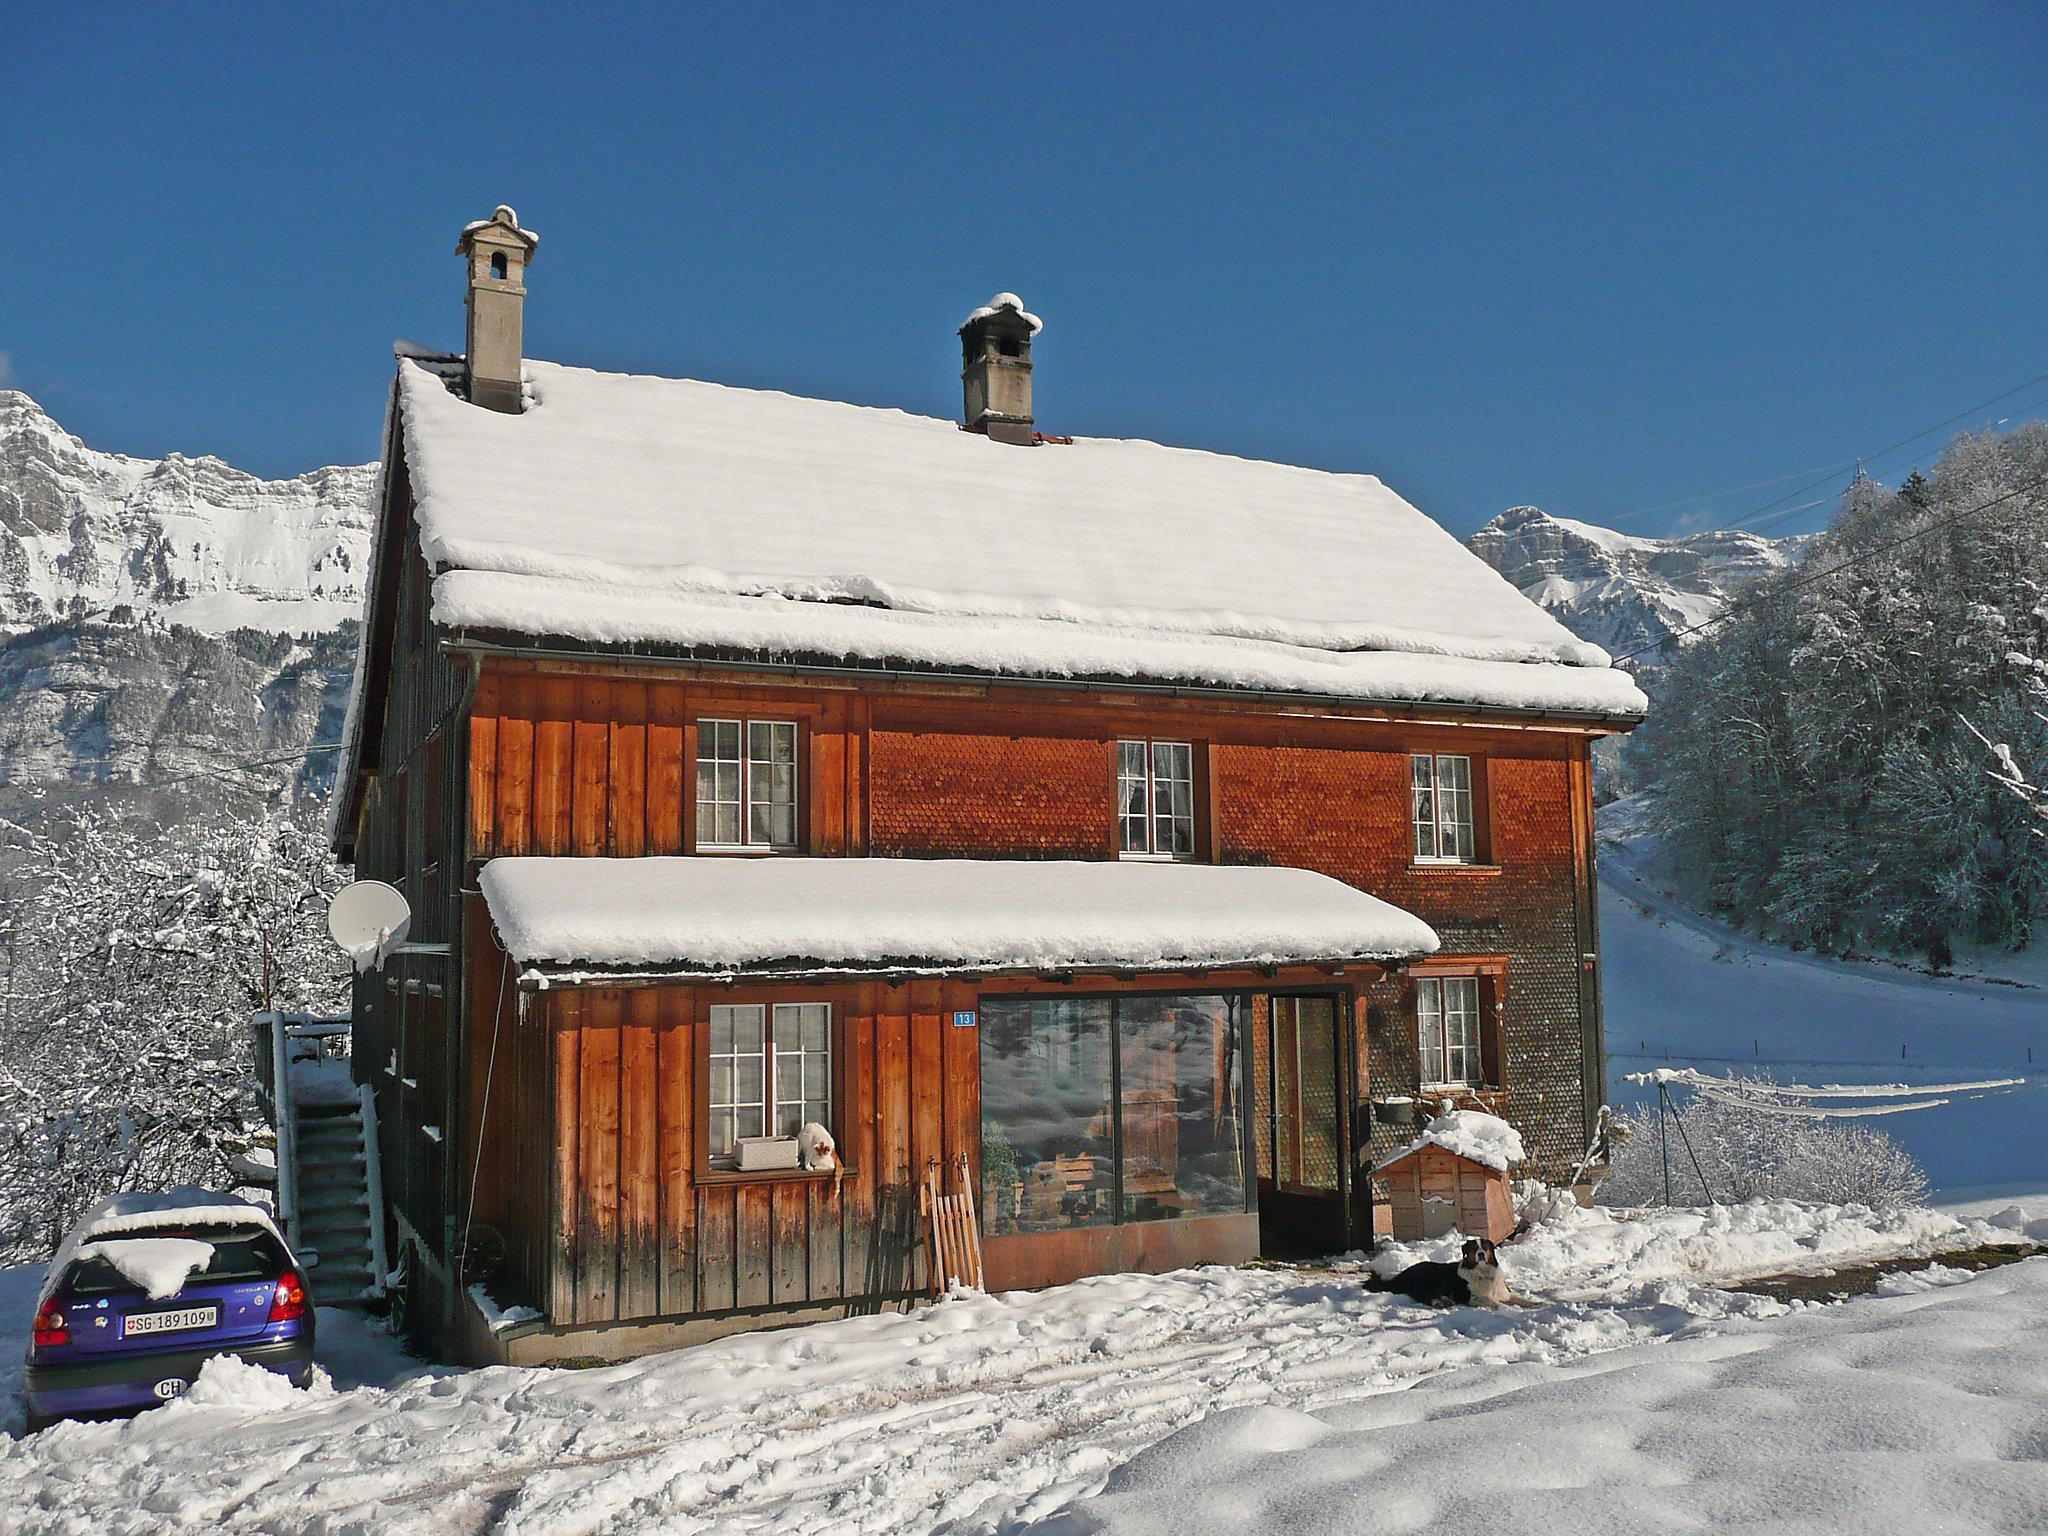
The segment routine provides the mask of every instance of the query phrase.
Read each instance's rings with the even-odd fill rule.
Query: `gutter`
[[[1387,711],[1391,720],[1412,720],[1418,715],[1470,715],[1606,734],[1631,729],[1646,718],[1641,713],[1550,710],[1488,704],[1414,700],[1085,677],[1054,678],[927,669],[696,655],[686,651],[655,653],[598,646],[576,647],[508,643],[461,629],[440,641],[444,649],[459,655],[508,657],[587,664],[599,660],[634,666],[656,667],[686,665],[711,670],[897,684],[923,682],[985,688],[1010,687],[1051,691],[1092,690],[1177,699],[1266,703],[1286,707],[1305,703]]]
[[[941,965],[897,964],[865,966],[787,965],[758,969],[673,966],[615,967],[525,961],[516,979],[521,991],[543,992],[558,986],[593,986],[631,988],[688,983],[732,986],[785,982],[874,980],[894,984],[916,979],[967,978],[985,979],[1030,978],[1071,985],[1077,977],[1104,976],[1125,982],[1145,977],[1203,977],[1215,972],[1252,971],[1271,977],[1283,968],[1324,970],[1341,977],[1352,966],[1372,967],[1388,975],[1401,971],[1414,956],[1358,956],[1338,958],[1272,960],[1251,958],[1194,962],[1166,962],[1137,968],[1084,963],[1067,966],[987,966],[970,962]]]

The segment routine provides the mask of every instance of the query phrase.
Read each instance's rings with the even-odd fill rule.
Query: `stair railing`
[[[386,1293],[390,1264],[387,1248],[386,1219],[382,1185],[380,1143],[374,1089],[368,1083],[359,1086],[366,1189],[369,1209],[371,1261],[371,1294],[381,1297]]]
[[[300,1221],[297,1181],[296,1113],[290,1079],[285,1016],[280,1010],[270,1012],[272,1060],[272,1089],[271,1098],[276,1136],[278,1215],[288,1243],[296,1250]]]

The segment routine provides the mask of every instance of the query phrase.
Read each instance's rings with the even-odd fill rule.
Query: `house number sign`
[[[952,1015],[952,1025],[957,1028],[974,1028],[978,1018],[974,1011],[955,1011]]]

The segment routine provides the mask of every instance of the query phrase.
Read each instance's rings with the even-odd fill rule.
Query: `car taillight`
[[[43,1302],[34,1319],[32,1341],[34,1348],[54,1347],[69,1344],[70,1338],[68,1320],[55,1299]]]
[[[301,1280],[295,1271],[286,1271],[278,1281],[268,1316],[270,1323],[301,1319],[307,1311],[307,1297]]]

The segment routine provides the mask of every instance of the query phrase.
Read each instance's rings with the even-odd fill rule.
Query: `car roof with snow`
[[[169,1228],[258,1228],[283,1239],[268,1208],[234,1195],[192,1186],[176,1186],[162,1191],[122,1191],[97,1201],[73,1226],[49,1264],[42,1291],[45,1298],[83,1248],[106,1240],[143,1236]]]

